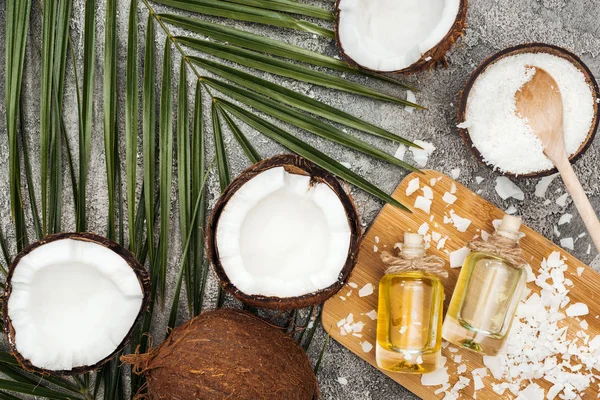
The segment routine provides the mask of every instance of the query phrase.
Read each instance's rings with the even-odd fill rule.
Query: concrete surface
[[[553,227],[565,211],[575,215],[571,223],[560,227],[561,237],[576,237],[585,230],[571,201],[563,208],[553,202],[565,190],[559,178],[552,183],[546,197],[552,201],[547,205],[533,194],[538,179],[520,179],[515,182],[525,191],[525,201],[501,200],[494,190],[496,173],[477,163],[461,140],[455,127],[458,95],[472,70],[485,58],[506,47],[526,42],[544,42],[566,47],[580,56],[596,76],[600,78],[600,0],[489,0],[471,2],[468,14],[468,30],[448,55],[449,68],[414,75],[405,79],[421,89],[416,101],[430,109],[425,112],[408,113],[400,107],[259,73],[263,76],[349,112],[410,139],[420,139],[433,143],[437,148],[427,166],[448,174],[454,168],[461,168],[459,181],[502,208],[515,206],[526,224],[558,243],[559,239],[553,233]],[[372,368],[332,340],[329,346],[318,377],[324,398],[350,400],[412,399],[413,395]],[[104,1],[97,0],[97,37],[95,117],[88,192],[89,230],[105,233],[107,202],[103,147],[102,106],[102,65]],[[36,155],[39,150],[39,55],[32,43],[38,46],[41,39],[41,24],[38,2],[34,0],[24,82],[26,126],[37,184],[39,167]],[[389,192],[405,177],[405,171],[286,127],[340,161],[351,163],[352,169]],[[576,170],[596,209],[600,212],[600,182],[597,169],[600,161],[600,137],[594,143],[576,165]],[[233,25],[333,55],[337,55],[335,44],[325,39],[287,30],[233,23]],[[119,5],[118,25],[119,33],[119,101],[122,106],[124,99],[123,81],[124,77],[128,1],[120,0]],[[77,142],[77,119],[72,70],[70,64],[65,103],[65,122],[74,147]],[[0,223],[12,247],[15,241],[10,222],[8,180],[0,178]],[[352,189],[365,227],[372,221],[382,206],[380,202],[359,190]],[[83,45],[81,28],[83,24],[83,1],[77,0],[74,6],[72,28],[80,78]],[[271,156],[284,150],[244,125],[244,130],[263,156]],[[250,164],[227,131],[232,174],[236,175]],[[600,261],[594,248],[588,254],[589,236],[577,240],[573,254],[600,269]],[[65,172],[64,230],[75,228],[69,181]],[[0,136],[0,176],[8,177],[8,147],[6,134]],[[396,152],[395,144],[349,130],[349,134],[357,135],[391,153]],[[173,190],[172,249],[180,249],[176,208],[176,194]],[[396,87],[359,78],[351,78],[400,96],[405,94]],[[319,328],[309,354],[315,360],[325,338],[324,330]],[[140,51],[142,51],[147,14],[146,6],[140,0]],[[168,280],[169,289],[174,285],[179,252],[173,250]],[[155,338],[162,338],[167,310],[158,316],[153,332]],[[160,65],[165,34],[157,24],[157,65]],[[212,274],[205,304],[213,304],[217,285],[216,278]],[[214,203],[219,191],[217,178],[213,176],[209,181],[210,203]],[[174,50],[174,88],[177,81],[179,54]],[[208,160],[213,156],[211,134],[207,136]],[[0,2],[0,21],[5,19],[5,2]],[[119,127],[124,127],[123,107],[120,106]],[[338,384],[337,377],[347,377],[348,385]],[[5,117],[0,119],[0,133],[5,131]],[[0,115],[4,116],[5,109],[3,100],[0,104]],[[4,81],[0,86],[0,97],[4,99]],[[486,179],[480,184],[475,183],[476,175]],[[4,24],[0,24],[0,38],[4,38]],[[4,40],[0,40],[0,53],[4,54]],[[233,306],[240,306],[231,299],[227,302]],[[188,317],[182,312],[179,323]],[[0,63],[0,76],[4,70],[4,63]],[[195,83],[189,73],[190,85]],[[156,6],[158,12],[165,7]]]

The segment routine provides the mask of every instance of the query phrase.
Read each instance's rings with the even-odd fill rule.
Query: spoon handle
[[[598,251],[600,252],[600,222],[585,192],[566,155],[563,157],[559,157],[555,162],[556,167],[561,175],[567,189],[572,198],[587,229],[589,234],[593,241]]]

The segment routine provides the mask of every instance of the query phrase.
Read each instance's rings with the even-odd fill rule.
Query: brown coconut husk
[[[445,69],[448,65],[446,55],[457,40],[464,35],[464,30],[467,26],[466,20],[468,7],[468,0],[461,0],[458,13],[452,27],[440,42],[421,56],[419,60],[408,67],[397,71],[388,71],[384,73],[397,74],[411,74],[434,68],[442,65]],[[350,57],[345,51],[339,36],[340,12],[339,5],[342,0],[337,0],[335,6],[335,39],[339,50],[342,57],[350,66],[378,73],[382,73],[384,71],[379,71],[368,68],[359,64]]]
[[[122,356],[120,361],[133,365],[133,371],[146,377],[146,387],[133,398],[154,400],[169,399],[197,399],[212,400],[221,399],[254,400],[264,399],[311,400],[319,397],[318,384],[307,355],[295,341],[280,329],[245,311],[229,309],[221,309],[204,313],[175,329],[161,345],[144,354],[134,354]]]
[[[208,257],[223,287],[241,301],[250,305],[257,307],[285,310],[303,308],[322,303],[334,295],[345,285],[356,262],[361,232],[359,216],[351,197],[337,179],[332,174],[308,160],[298,155],[289,154],[287,155],[280,155],[261,161],[245,170],[228,186],[219,199],[214,208],[207,227],[206,242]],[[328,287],[317,291],[300,296],[281,298],[272,296],[248,295],[237,288],[229,279],[221,263],[216,238],[217,225],[221,214],[228,201],[240,187],[259,174],[274,167],[283,167],[290,173],[310,176],[314,182],[327,184],[339,198],[346,212],[351,232],[350,244],[345,264],[341,270],[337,281]]]
[[[465,85],[464,89],[459,93],[460,99],[457,114],[457,120],[459,124],[465,121],[468,98],[471,90],[476,80],[490,65],[503,58],[519,54],[528,53],[547,53],[564,59],[570,62],[583,73],[586,81],[590,87],[594,101],[594,115],[591,127],[586,138],[579,148],[570,158],[571,163],[574,163],[589,147],[592,143],[596,134],[599,122],[598,118],[600,93],[598,85],[591,71],[578,56],[564,48],[552,45],[541,43],[526,43],[516,46],[507,48],[485,59],[471,74]],[[494,169],[494,167],[486,163],[478,149],[473,144],[467,128],[459,128],[459,132],[464,142],[481,165]],[[558,172],[556,168],[518,175],[508,172],[496,171],[507,176],[528,178],[548,176]]]
[[[131,252],[118,244],[104,237],[91,233],[60,233],[47,236],[23,249],[16,257],[10,267],[6,281],[4,293],[3,308],[4,332],[12,354],[24,370],[44,375],[72,375],[81,374],[96,370],[114,358],[114,356],[124,348],[129,341],[134,328],[149,307],[151,283],[147,272]],[[134,323],[122,341],[109,356],[92,365],[76,367],[69,370],[49,370],[37,367],[19,353],[16,347],[15,330],[8,314],[8,304],[12,289],[12,277],[22,258],[41,246],[45,244],[65,239],[69,239],[94,243],[107,248],[123,258],[136,275],[143,293],[142,305]]]

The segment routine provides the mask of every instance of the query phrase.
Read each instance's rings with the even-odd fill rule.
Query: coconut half
[[[209,258],[225,288],[242,301],[256,306],[283,309],[299,308],[320,303],[337,292],[342,287],[355,263],[360,231],[359,218],[351,199],[334,176],[304,158],[294,155],[284,155],[261,161],[245,171],[226,189],[216,205],[210,220],[207,234]]]
[[[99,236],[87,233],[63,233],[50,236],[29,246],[18,255],[11,266],[6,284],[3,313],[5,330],[11,350],[21,365],[28,370],[42,373],[67,374],[83,373],[95,369],[111,359],[113,355],[124,347],[135,323],[148,305],[150,282],[146,272],[131,253],[117,244]]]
[[[336,7],[336,39],[341,52],[349,62],[363,68],[379,72],[398,72],[407,73],[416,72],[438,63],[446,64],[445,55],[455,41],[462,33],[465,26],[467,6],[467,0],[338,0]]]

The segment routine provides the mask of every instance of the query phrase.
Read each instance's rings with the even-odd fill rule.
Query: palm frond
[[[250,22],[292,29],[315,34],[329,38],[334,38],[334,32],[330,30],[309,22],[297,19],[289,15],[275,11],[217,0],[154,0],[156,3],[182,10],[190,11],[209,16],[213,16],[242,21]]]
[[[55,37],[56,21],[59,1],[44,1],[43,6],[42,33],[41,66],[40,101],[40,157],[41,167],[40,171],[41,179],[41,192],[42,226],[43,232],[47,233],[48,217],[48,186],[49,156],[51,152],[52,110],[53,69],[54,67]]]
[[[103,95],[104,131],[104,142],[107,182],[108,206],[107,238],[115,240],[115,202],[116,170],[115,149],[117,145],[116,117],[117,97],[117,77],[116,22],[116,16],[117,4],[116,0],[107,0],[106,4],[105,25],[104,58]]]
[[[201,83],[197,80],[195,91],[192,137],[192,161],[191,182],[192,198],[201,198],[200,210],[191,223],[191,229],[193,236],[193,242],[192,249],[194,258],[192,263],[193,269],[193,283],[192,287],[193,311],[193,315],[199,315],[202,309],[202,305],[208,269],[204,262],[204,230],[206,203],[206,196],[199,196],[204,189],[203,181],[205,172],[204,125],[202,99]]]
[[[169,251],[169,233],[171,202],[173,147],[172,104],[172,67],[171,44],[170,39],[166,37],[164,47],[164,53],[163,60],[159,124],[160,132],[159,137],[160,143],[159,150],[160,186],[159,190],[160,196],[160,230],[158,255],[160,271],[158,282],[161,296],[164,300],[166,285],[166,275]]]
[[[88,171],[91,148],[91,141],[93,117],[94,83],[95,45],[95,17],[96,7],[95,0],[85,0],[84,22],[83,79],[81,103],[81,121],[79,135],[79,172],[78,195],[76,229],[81,232],[86,231],[87,226],[86,211],[86,192]]]
[[[212,78],[205,77],[204,82],[208,85],[220,91],[221,93],[263,112],[273,117],[329,140],[343,145],[392,164],[414,171],[418,170],[411,165],[391,155],[380,150],[374,146],[350,135],[333,126],[313,117],[297,111],[290,107],[274,101],[265,96],[226,83]]]
[[[210,55],[248,67],[273,74],[321,86],[375,99],[418,108],[423,108],[411,102],[391,96],[357,83],[332,75],[272,57],[250,50],[239,48],[226,44],[200,39],[179,36],[174,39],[185,45]]]
[[[190,198],[191,172],[191,158],[188,115],[187,71],[185,62],[182,60],[180,64],[180,72],[178,90],[177,122],[177,168],[178,180],[177,184],[178,190],[179,210],[180,236],[183,244],[183,238],[187,237],[190,230],[190,219],[192,212],[192,199]],[[186,286],[186,291],[188,294],[188,303],[190,311],[192,310],[192,298],[191,293],[192,283],[192,273],[190,263],[186,253],[183,266]]]
[[[154,266],[154,203],[155,183],[156,171],[155,173],[156,151],[156,118],[155,114],[156,110],[155,81],[156,82],[154,65],[155,61],[155,49],[154,45],[155,37],[155,33],[152,15],[148,15],[145,45],[143,92],[143,159],[144,171],[143,178],[145,194],[144,198],[147,217],[146,220],[146,234],[148,246],[148,258],[151,266]],[[154,269],[150,270],[152,275],[153,291],[155,291],[157,281]]]
[[[29,26],[29,18],[31,6],[31,0],[6,2],[6,15],[5,34],[6,38],[5,51],[5,94],[6,124],[9,146],[9,169],[11,214],[15,228],[17,250],[21,250],[27,242],[22,201],[20,170],[20,159],[18,145],[18,133],[17,129],[19,118],[19,110],[21,94],[25,51]]]
[[[282,129],[264,120],[252,113],[223,99],[216,99],[217,103],[237,117],[246,123],[290,150],[310,160],[316,164],[361,189],[385,202],[407,211],[409,210],[395,199],[360,176],[325,154],[313,147],[298,139]]]
[[[125,128],[126,178],[126,191],[127,207],[129,242],[129,249],[135,254],[138,246],[137,237],[137,226],[135,222],[136,184],[137,150],[138,126],[139,122],[138,111],[138,17],[138,4],[137,0],[131,0],[129,9],[127,51],[126,71]]]
[[[317,7],[291,0],[271,0],[267,1],[255,0],[224,0],[233,3],[270,10],[279,11],[288,13],[317,18],[329,21],[333,21],[334,17],[333,12]]]
[[[282,86],[213,61],[196,57],[190,57],[190,61],[210,72],[239,85],[269,97],[274,100],[307,112],[364,132],[411,146],[418,147],[417,145],[392,133],[349,114],[310,97],[286,88]]]
[[[219,111],[222,111],[222,115],[224,119],[234,136],[236,140],[241,147],[248,158],[252,163],[258,163],[262,158],[258,152],[236,124],[234,120],[223,110],[219,106]]]
[[[247,49],[306,63],[315,66],[325,67],[333,70],[366,76],[398,85],[415,92],[419,89],[384,75],[375,73],[352,67],[342,60],[271,38],[224,25],[198,19],[172,14],[157,14],[161,20],[192,32],[198,33],[216,40]]]

